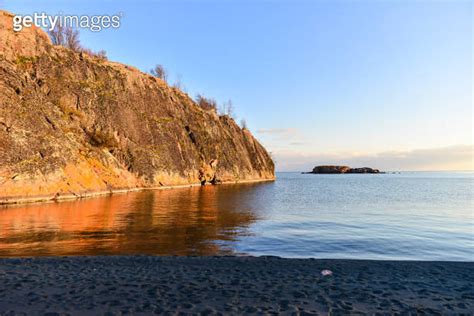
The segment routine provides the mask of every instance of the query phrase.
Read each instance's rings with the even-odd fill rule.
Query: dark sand
[[[0,316],[20,313],[41,314],[48,312],[95,315],[109,312],[113,314],[143,314],[173,312],[185,314],[319,314],[341,314],[374,313],[391,314],[400,312],[436,314],[474,313],[474,263],[336,260],[286,259],[270,257],[179,257],[114,256],[110,257],[77,257],[21,259],[0,259]],[[333,271],[333,276],[323,276],[319,273],[325,268]]]

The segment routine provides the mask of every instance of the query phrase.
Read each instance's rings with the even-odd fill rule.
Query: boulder
[[[218,160],[216,159],[212,159],[208,164],[204,164],[199,170],[199,180],[202,186],[206,185],[206,183],[210,183],[214,185],[219,183],[222,182],[218,179],[217,174],[217,166]]]

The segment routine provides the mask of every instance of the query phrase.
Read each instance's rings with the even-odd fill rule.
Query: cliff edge
[[[241,129],[229,116],[219,116],[213,111],[202,110],[186,93],[169,86],[161,80],[129,66],[96,58],[61,47],[52,45],[47,35],[42,30],[32,27],[15,33],[12,28],[12,14],[0,10],[0,203],[6,203],[76,196],[80,197],[100,192],[216,182],[232,182],[274,179],[274,163],[265,149],[247,129]]]

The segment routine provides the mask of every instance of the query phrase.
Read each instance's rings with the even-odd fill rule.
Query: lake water
[[[276,182],[198,187],[171,190],[147,191],[74,201],[7,207],[0,207],[0,257],[33,256],[144,254],[163,255],[274,255],[286,257],[434,260],[474,261],[474,173],[414,173],[366,175],[318,175],[291,173],[278,173]]]

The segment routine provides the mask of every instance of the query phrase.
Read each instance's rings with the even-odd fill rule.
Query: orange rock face
[[[52,45],[47,35],[41,29],[25,28],[19,32],[12,32],[12,14],[0,10],[0,203],[12,202],[24,198],[74,196],[81,196],[94,192],[200,183],[200,168],[210,168],[221,182],[274,179],[274,164],[267,152],[248,130],[242,130],[231,118],[201,109],[188,95],[158,79],[129,66],[100,59]],[[214,160],[219,163],[209,165]]]

